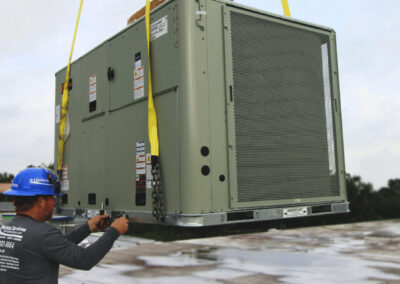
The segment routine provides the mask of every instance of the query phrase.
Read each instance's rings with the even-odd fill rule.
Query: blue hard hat
[[[43,168],[28,168],[23,170],[16,175],[12,183],[10,190],[4,192],[3,194],[13,196],[24,196],[47,195],[58,195],[56,192],[56,184],[58,181],[58,177],[48,170]]]

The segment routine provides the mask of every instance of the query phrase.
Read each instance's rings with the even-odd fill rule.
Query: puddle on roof
[[[370,236],[372,224],[357,225],[368,230],[358,230],[343,232],[328,231],[321,227],[309,232],[305,230],[295,233],[288,231],[267,233],[259,235],[248,235],[191,240],[180,242],[186,244],[187,248],[172,254],[153,253],[149,255],[140,255],[132,265],[121,264],[105,265],[100,264],[89,271],[75,271],[59,279],[59,284],[80,283],[90,284],[99,283],[174,283],[178,284],[195,283],[305,283],[309,284],[318,283],[383,283],[393,281],[400,282],[400,258],[398,252],[400,247],[400,243],[397,237],[393,238],[400,231],[398,224],[376,227],[375,230],[383,230],[390,233],[379,233],[378,238]],[[137,245],[136,241],[126,239],[119,249],[124,246]]]
[[[225,280],[230,280],[240,277],[263,274],[277,277],[283,283],[335,283],[339,281],[345,283],[375,283],[372,279],[389,280],[399,281],[398,271],[400,271],[400,265],[393,263],[378,262],[365,260],[353,256],[341,255],[334,255],[327,247],[325,252],[322,248],[307,253],[295,251],[286,251],[269,249],[249,250],[224,248],[223,249],[182,252],[166,256],[143,256],[138,258],[146,264],[142,266],[126,265],[97,265],[91,272],[77,271],[60,279],[60,284],[75,283],[79,279],[80,283],[90,284],[95,283],[218,283]],[[165,276],[156,273],[158,277],[151,277],[151,273],[145,273],[146,277],[138,277],[141,270],[152,269],[161,270],[166,268],[171,269],[179,269],[181,275]],[[194,266],[206,266],[207,270],[193,269]],[[390,273],[390,271],[397,271],[397,275]]]
[[[283,276],[279,279],[284,283],[337,283],[338,280],[345,283],[364,283],[369,279],[396,280],[400,280],[398,275],[382,272],[384,271],[395,270],[400,271],[400,265],[392,263],[388,263],[369,261],[350,256],[344,256],[328,254],[326,255],[319,253],[310,252],[308,253],[288,251],[272,250],[246,251],[235,249],[222,249],[212,253],[220,263],[219,268],[225,268],[272,275]]]

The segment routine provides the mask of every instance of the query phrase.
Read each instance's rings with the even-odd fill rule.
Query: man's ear
[[[45,199],[44,197],[40,196],[37,200],[36,204],[40,207],[38,208],[44,208],[46,204]]]

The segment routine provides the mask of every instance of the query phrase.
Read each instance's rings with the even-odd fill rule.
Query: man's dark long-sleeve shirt
[[[22,215],[18,215],[11,221],[0,228],[0,283],[57,283],[58,279],[59,263],[74,268],[88,270],[98,263],[111,248],[114,242],[119,236],[119,232],[114,228],[110,227],[101,238],[87,248],[84,248],[77,245],[90,234],[89,227],[87,223],[79,227],[68,234],[63,234],[54,227],[46,223],[39,222],[27,216]]]

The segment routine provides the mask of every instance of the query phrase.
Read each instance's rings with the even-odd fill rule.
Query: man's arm
[[[88,223],[84,223],[86,224],[81,225],[72,231],[62,236],[65,238],[65,239],[76,244],[78,244],[88,236],[91,232],[89,228]]]
[[[110,228],[93,244],[86,248],[81,247],[70,241],[65,238],[60,231],[52,227],[49,230],[44,236],[41,243],[41,246],[43,254],[53,261],[77,269],[89,270],[100,261],[111,248],[114,242],[119,236],[120,234],[124,234],[128,229],[128,219],[121,217],[113,222]]]
[[[108,218],[109,216],[107,213],[106,215],[96,216],[92,218],[86,223],[80,226],[74,230],[64,235],[65,238],[70,241],[76,244],[80,243],[83,240],[92,232],[96,232],[103,228],[104,223],[104,219]]]

